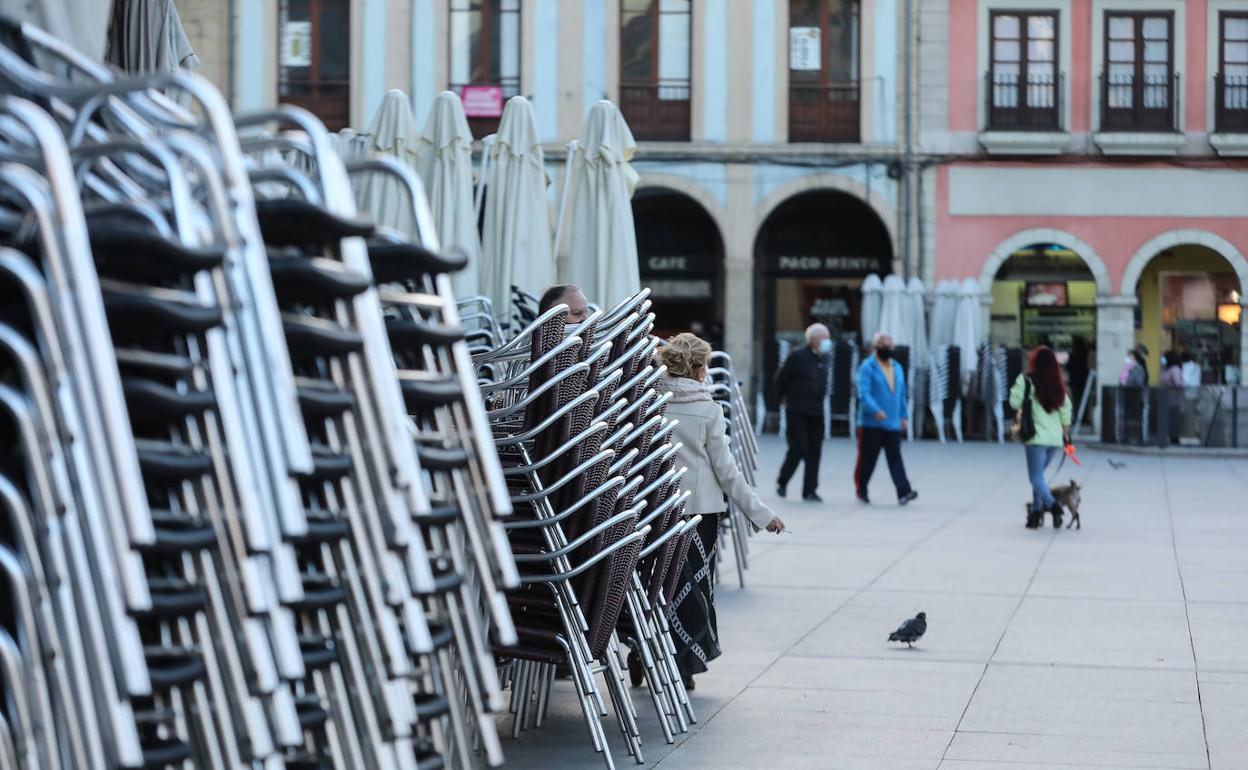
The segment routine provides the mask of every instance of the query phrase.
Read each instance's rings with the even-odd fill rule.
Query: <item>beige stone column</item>
[[[1096,302],[1097,343],[1096,364],[1096,396],[1100,394],[1101,387],[1105,385],[1115,385],[1125,357],[1135,343],[1134,314],[1137,301],[1136,296],[1118,295],[1114,296],[1098,296]],[[1099,435],[1101,424],[1101,400],[1098,396],[1094,413],[1094,424]]]
[[[753,375],[758,357],[754,349],[755,289],[754,239],[756,231],[752,193],[752,168],[745,164],[729,164],[725,170],[727,200],[724,237],[724,318],[725,346],[732,359],[739,380],[745,384],[747,393],[752,392]]]

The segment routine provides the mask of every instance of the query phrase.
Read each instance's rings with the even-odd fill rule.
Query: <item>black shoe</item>
[[[857,494],[857,500],[861,503],[866,504],[870,504],[870,500],[866,494],[861,494]]]
[[[1061,527],[1063,515],[1064,511],[1060,503],[1055,501],[1050,507],[1049,510],[1052,516],[1053,528],[1058,529]]]
[[[644,671],[642,661],[635,651],[630,651],[627,660],[627,665],[631,683],[633,687],[639,687],[644,680]]]
[[[821,503],[823,502],[822,498],[818,495],[814,493],[803,494],[803,500],[807,502]]]
[[[776,492],[779,498],[785,498],[787,493],[786,487],[777,483]]]
[[[907,493],[899,498],[899,505],[906,505],[918,497],[917,491],[912,490]]]
[[[684,688],[685,686],[686,691],[691,691],[695,690],[695,684],[694,679],[692,674],[684,674],[682,677]]]
[[[1026,515],[1026,528],[1031,529],[1037,529],[1041,527],[1043,523],[1043,511],[1037,511],[1031,503],[1025,505]]]

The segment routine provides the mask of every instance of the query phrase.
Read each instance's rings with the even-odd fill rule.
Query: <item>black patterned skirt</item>
[[[721,655],[714,604],[714,563],[718,539],[720,514],[703,514],[687,553],[676,592],[668,606],[668,615],[672,638],[677,650],[677,663],[683,675],[701,674],[707,670],[707,664]]]

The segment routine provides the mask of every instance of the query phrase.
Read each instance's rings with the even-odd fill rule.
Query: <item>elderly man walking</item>
[[[881,450],[883,448],[900,505],[906,505],[919,496],[911,487],[906,474],[901,454],[901,438],[906,429],[908,418],[906,379],[903,367],[893,360],[893,340],[886,332],[878,332],[873,339],[874,354],[860,365],[858,374],[859,412],[859,456],[855,471],[855,483],[858,500],[869,504],[868,486]]]
[[[828,355],[832,348],[829,330],[824,324],[815,323],[805,330],[807,344],[789,355],[776,377],[777,393],[786,410],[788,451],[781,467],[777,484],[777,493],[781,498],[786,495],[788,483],[799,465],[804,463],[803,500],[814,502],[823,502],[817,494],[819,464],[823,439],[825,434],[824,405],[828,395]]]

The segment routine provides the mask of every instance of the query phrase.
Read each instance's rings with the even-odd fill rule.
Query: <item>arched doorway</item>
[[[801,193],[781,203],[767,218],[757,236],[755,251],[757,304],[763,311],[756,316],[755,345],[764,351],[763,372],[769,411],[777,408],[772,382],[778,365],[781,342],[787,342],[789,347],[804,344],[804,329],[815,320],[827,324],[835,338],[853,342],[859,326],[862,280],[871,273],[892,273],[893,249],[887,227],[870,205],[852,194],[826,189]]]
[[[1097,277],[1082,254],[1064,243],[1038,242],[1015,249],[998,267],[991,284],[992,303],[989,318],[989,337],[993,343],[1026,350],[1039,345],[1047,345],[1059,353],[1059,360],[1064,362],[1076,407],[1080,405],[1090,372],[1095,369]],[[1007,380],[1011,381],[1021,367],[1021,356],[1011,356]]]
[[[720,349],[723,345],[723,317],[722,282],[723,245],[719,231],[711,215],[692,197],[665,187],[646,187],[635,191],[632,202],[642,287],[650,288],[656,322],[655,333],[664,337],[691,330]]]
[[[1178,354],[1189,353],[1200,368],[1203,382],[1207,384],[1237,384],[1241,379],[1243,348],[1242,319],[1243,283],[1230,259],[1211,247],[1192,243],[1181,243],[1162,248],[1153,255],[1139,273],[1135,286],[1123,285],[1124,293],[1134,291],[1137,301],[1135,342],[1148,348],[1147,362],[1151,384],[1159,381],[1161,355],[1170,350]]]

